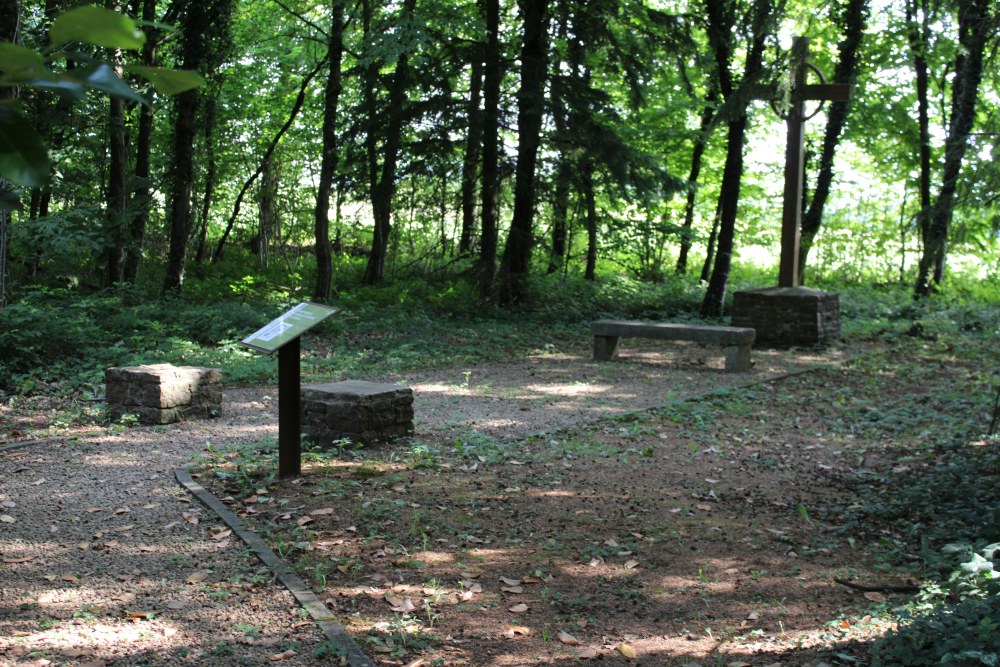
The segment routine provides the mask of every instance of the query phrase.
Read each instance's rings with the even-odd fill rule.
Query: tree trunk
[[[928,0],[920,0],[922,15],[918,24],[915,15],[917,13],[916,0],[909,0],[905,3],[906,19],[909,27],[908,40],[913,60],[918,107],[919,159],[918,191],[920,210],[918,214],[918,226],[920,231],[921,245],[926,246],[929,234],[929,223],[932,203],[931,194],[932,166],[931,141],[929,127],[929,79],[926,53],[930,45],[930,9]]]
[[[727,153],[720,193],[719,216],[719,231],[717,239],[717,249],[711,275],[701,310],[702,317],[722,317],[733,249],[737,212],[741,186],[741,177],[743,166],[743,152],[747,119],[744,114],[728,123],[727,144]]]
[[[393,201],[396,190],[396,172],[406,112],[409,82],[409,56],[404,52],[399,55],[388,94],[389,115],[385,130],[381,171],[378,181],[371,191],[374,222],[374,235],[371,250],[362,283],[369,285],[379,284],[383,279],[391,228]],[[416,0],[405,0],[402,7],[402,14],[406,15],[415,12]],[[369,132],[374,132],[378,120],[373,115],[370,119]]]
[[[6,306],[7,296],[8,231],[10,220],[10,209],[0,201],[0,308]],[[18,39],[20,16],[20,3],[16,0],[0,0],[0,40],[16,43]],[[4,200],[14,197],[13,189],[6,179],[0,177],[0,197]],[[15,88],[0,88],[0,100],[14,98]]]
[[[190,230],[194,173],[194,143],[197,130],[197,115],[200,93],[197,88],[180,94],[176,99],[176,113],[172,143],[172,176],[169,197],[168,227],[170,240],[166,274],[163,289],[164,293],[180,293],[183,283],[188,239]],[[196,70],[200,63],[191,61],[185,56],[184,67]]]
[[[498,238],[499,157],[500,90],[503,68],[499,38],[499,20],[500,0],[481,0],[481,7],[485,15],[486,39],[484,58],[484,89],[482,169],[480,251],[478,265],[478,279],[480,299],[487,302],[493,298]]]
[[[127,183],[127,131],[125,125],[125,103],[122,98],[111,96],[109,100],[109,167],[107,201],[106,239],[104,284],[109,287],[124,281],[124,255],[126,243],[126,218],[128,198]],[[121,75],[120,62],[115,67]],[[114,58],[120,61],[119,51]]]
[[[675,274],[682,275],[686,274],[688,257],[693,240],[693,224],[698,183],[704,154],[715,113],[714,109],[716,94],[714,88],[710,87],[705,97],[705,103],[700,120],[699,130],[693,149],[687,187],[684,221],[682,225],[680,249],[675,269]]]
[[[833,177],[833,162],[849,110],[849,101],[831,102],[820,159],[820,165],[815,188],[811,200],[802,217],[799,262],[799,276],[804,277],[808,254],[821,227],[823,210],[829,195]],[[843,28],[843,37],[833,81],[854,83],[857,73],[860,50],[867,24],[868,12],[868,0],[847,0],[843,10],[842,24]]]
[[[525,282],[530,264],[535,195],[536,166],[545,101],[544,94],[547,70],[547,0],[519,0],[524,22],[524,35],[521,53],[521,80],[518,95],[518,154],[515,174],[514,207],[510,230],[501,262],[499,299],[501,304],[508,306],[523,300],[526,294]]]
[[[196,89],[179,94],[175,104],[176,114],[172,144],[172,175],[169,196],[169,213],[168,222],[170,241],[166,273],[163,286],[163,293],[180,293],[182,288],[192,217],[192,194],[194,182],[194,146],[199,120],[200,89]],[[183,69],[197,70],[215,70],[226,57],[234,0],[207,0],[203,2],[185,2],[181,23],[181,60]]]
[[[733,117],[728,122],[726,163],[720,188],[718,245],[712,272],[701,309],[701,317],[722,317],[733,250],[743,165],[743,152],[747,119],[744,101],[742,107],[733,111]],[[719,90],[728,102],[741,93],[733,87],[729,74],[729,63],[731,55],[731,19],[721,7],[721,0],[707,0],[710,28],[709,33],[714,49],[719,76]],[[773,21],[773,0],[755,0],[753,7],[753,20],[749,46],[744,64],[743,85],[753,84],[761,73],[764,47]]]
[[[151,205],[150,172],[153,126],[153,106],[155,102],[155,93],[150,85],[148,104],[139,106],[139,118],[135,162],[135,172],[136,186],[133,193],[131,204],[133,216],[129,224],[128,241],[126,250],[124,276],[126,282],[133,284],[137,281],[144,243],[145,231],[148,222]],[[143,46],[141,62],[144,66],[156,66],[155,48],[157,32],[152,32]],[[155,0],[142,0],[142,19],[148,26],[156,20]]]
[[[471,65],[470,82],[470,89],[467,114],[468,118],[468,130],[462,168],[461,189],[462,223],[459,242],[459,254],[469,253],[472,249],[476,218],[476,185],[483,138],[483,113],[480,108],[482,95],[483,64],[480,56],[477,52]]]
[[[278,131],[266,150],[255,172],[246,180],[238,193],[231,213],[225,229],[217,244],[212,261],[216,263],[221,260],[225,245],[234,227],[242,205],[243,200],[252,185],[261,174],[266,163],[270,159],[284,135],[290,128],[305,102],[306,94],[309,84],[326,62],[325,57],[302,81],[296,100],[286,122]]]
[[[201,210],[199,218],[199,233],[195,261],[200,264],[207,260],[208,248],[207,240],[211,208],[213,200],[217,169],[216,153],[214,149],[214,131],[216,118],[218,89],[211,92],[206,101],[203,135],[207,166],[205,174]]]
[[[942,281],[938,276],[939,267],[943,267],[962,164],[975,118],[978,91],[982,76],[987,41],[994,38],[1000,23],[1000,13],[990,0],[963,0],[959,5],[958,28],[960,48],[955,67],[955,76],[952,86],[951,114],[946,142],[941,186],[930,216],[927,238],[921,258],[914,293],[916,298],[925,298]]]
[[[328,75],[324,91],[324,113],[322,131],[322,157],[314,217],[315,227],[315,252],[317,264],[317,279],[313,294],[315,299],[322,301],[329,300],[332,295],[332,250],[330,242],[329,225],[330,198],[339,162],[337,127],[340,94],[342,89],[341,69],[343,54],[344,0],[334,0],[332,4],[332,17],[327,49]]]
[[[714,262],[715,247],[719,229],[720,211],[717,204],[716,210],[712,218],[712,225],[707,243],[705,260],[702,267],[699,280],[703,283],[708,283],[711,273],[711,269]]]
[[[593,172],[593,165],[589,159],[584,159],[582,163],[581,184],[583,188],[586,207],[586,224],[588,243],[584,279],[592,282],[596,280],[596,268],[598,233],[598,227]]]

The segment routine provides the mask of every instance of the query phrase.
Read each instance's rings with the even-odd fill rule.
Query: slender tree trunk
[[[697,191],[702,161],[715,113],[714,108],[717,95],[714,89],[711,85],[705,97],[705,103],[700,120],[699,130],[693,148],[686,195],[685,216],[681,232],[681,243],[675,271],[679,275],[684,275],[687,270],[688,257],[693,240],[693,224]]]
[[[815,188],[811,200],[802,217],[799,262],[799,277],[804,276],[809,252],[821,227],[823,210],[828,199],[833,178],[833,164],[835,155],[849,111],[849,101],[831,102],[820,159],[820,165]],[[868,0],[846,0],[842,18],[843,36],[833,81],[855,83],[860,52],[868,17]]]
[[[6,307],[8,290],[7,283],[8,245],[10,215],[10,209],[0,201],[0,308]],[[18,39],[20,16],[20,3],[16,0],[0,0],[0,40],[16,43]],[[14,196],[13,189],[6,179],[0,178],[0,198],[6,200]],[[15,94],[15,88],[0,88],[0,100],[13,98]]]
[[[165,280],[163,289],[164,293],[179,293],[182,289],[191,219],[194,172],[194,142],[197,129],[197,116],[200,92],[196,89],[179,94],[176,99],[176,114],[172,144],[172,176],[169,197],[170,203],[168,221],[170,243]],[[185,67],[196,70],[200,63],[191,63],[186,57]]]
[[[383,281],[390,235],[393,201],[396,190],[396,172],[406,112],[409,81],[409,57],[405,51],[398,58],[389,91],[389,116],[385,131],[381,174],[376,185],[371,191],[374,222],[374,236],[371,251],[363,280],[363,284],[374,285]],[[414,13],[417,0],[404,0],[402,11],[404,15]],[[372,116],[369,131],[374,131],[377,119]]]
[[[703,317],[722,317],[733,250],[743,167],[743,153],[747,120],[744,103],[743,107],[733,112],[734,116],[727,124],[727,152],[719,200],[719,224],[718,245],[713,269],[700,312]],[[753,8],[753,22],[749,46],[744,65],[743,84],[753,84],[761,73],[764,47],[773,21],[773,0],[755,0]],[[713,44],[720,75],[720,91],[728,102],[736,93],[728,74],[731,50],[728,18],[720,20],[719,0],[708,0],[709,15],[712,26],[709,31]]]
[[[208,248],[208,231],[216,181],[217,166],[216,153],[214,143],[215,139],[214,132],[216,120],[218,89],[210,93],[205,104],[203,129],[204,149],[206,156],[206,168],[199,221],[198,240],[195,261],[200,264],[207,260]]]
[[[471,65],[470,88],[467,114],[468,118],[468,130],[462,168],[461,189],[462,223],[459,242],[459,254],[465,254],[472,250],[476,219],[476,186],[483,139],[483,113],[481,109],[483,69],[481,56],[476,54]]]
[[[482,166],[480,251],[478,265],[478,277],[480,300],[487,301],[492,300],[495,275],[498,240],[499,156],[500,91],[503,69],[499,37],[500,0],[480,0],[485,19],[486,39],[484,59],[483,162]]]
[[[201,94],[199,88],[179,94],[175,104],[176,114],[172,144],[172,174],[169,197],[169,213],[168,222],[170,242],[166,273],[163,286],[163,293],[180,293],[182,289],[192,218],[192,196],[194,181],[194,145],[199,123],[198,113]],[[234,0],[205,0],[205,2],[185,2],[181,23],[183,37],[181,47],[182,67],[196,71],[216,69],[226,57]]]
[[[125,102],[123,98],[111,96],[109,100],[108,132],[109,136],[109,162],[106,221],[106,239],[104,285],[108,287],[124,281],[124,255],[126,244],[126,216],[128,199],[127,182],[127,132],[125,124]],[[116,71],[121,75],[121,51],[116,51],[113,56]]]
[[[719,231],[717,239],[717,249],[712,272],[701,310],[702,317],[722,317],[734,243],[735,228],[741,185],[741,176],[743,168],[743,152],[747,119],[744,114],[728,123],[727,144],[727,153],[720,193],[719,216]]]
[[[918,0],[907,0],[905,4],[906,18],[909,27],[908,38],[914,68],[918,107],[919,152],[919,165],[918,188],[920,212],[918,216],[921,244],[927,246],[932,201],[931,190],[932,164],[931,141],[929,127],[929,79],[926,52],[930,45],[930,9],[928,0],[919,0],[922,15],[918,23],[916,15]]]
[[[588,243],[584,279],[592,282],[596,280],[596,267],[598,236],[598,226],[596,210],[596,202],[593,173],[593,165],[589,159],[584,159],[582,165],[581,184],[583,188],[586,207],[586,224]]]
[[[714,263],[715,251],[719,228],[720,212],[718,201],[712,220],[712,225],[707,243],[706,254],[705,260],[703,264],[700,276],[700,281],[707,284],[711,275],[711,270]]]
[[[153,106],[155,102],[155,93],[150,85],[148,105],[140,105],[138,110],[139,116],[135,162],[135,175],[136,183],[131,202],[132,218],[129,224],[128,237],[125,259],[124,277],[126,282],[134,285],[137,280],[151,204],[150,172],[153,126]],[[140,62],[145,66],[155,66],[156,62],[155,48],[157,32],[152,32],[144,45]],[[142,0],[142,19],[148,24],[155,22],[156,17],[155,0]]]
[[[509,234],[501,262],[499,300],[502,305],[512,305],[523,300],[526,294],[525,282],[530,264],[535,197],[536,165],[544,107],[544,92],[547,70],[547,0],[519,0],[524,22],[524,35],[521,53],[521,81],[518,93],[518,154],[515,175],[514,210]]]
[[[958,28],[960,49],[956,62],[952,93],[951,115],[946,142],[941,186],[929,220],[928,234],[921,258],[914,293],[916,298],[926,298],[940,282],[940,278],[935,279],[944,263],[960,173],[970,133],[974,125],[979,86],[982,78],[984,57],[988,40],[995,39],[1000,22],[1000,11],[991,0],[962,0],[959,4]]]
[[[332,18],[327,48],[328,75],[324,91],[324,112],[322,132],[323,145],[321,166],[314,217],[315,229],[315,252],[317,264],[317,279],[313,294],[315,299],[325,301],[332,297],[332,253],[329,230],[329,214],[331,193],[335,181],[339,158],[337,127],[342,80],[341,69],[343,56],[344,0],[332,0]]]
[[[262,172],[266,163],[270,159],[284,135],[291,126],[304,104],[308,87],[310,83],[326,62],[325,57],[302,81],[297,97],[289,116],[285,123],[272,140],[261,159],[260,163],[254,173],[246,180],[238,193],[231,213],[225,229],[216,246],[212,261],[216,263],[221,260],[224,248],[234,227],[246,194]]]

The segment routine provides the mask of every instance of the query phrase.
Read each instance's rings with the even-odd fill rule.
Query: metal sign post
[[[279,477],[295,477],[301,473],[301,406],[300,337],[307,331],[337,312],[337,308],[313,303],[303,302],[280,316],[239,343],[244,347],[268,354],[278,351],[279,378]]]

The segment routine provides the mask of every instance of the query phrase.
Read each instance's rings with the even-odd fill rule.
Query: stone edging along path
[[[174,474],[179,484],[223,521],[258,557],[272,572],[316,623],[329,642],[338,648],[350,667],[375,667],[375,663],[368,658],[335,618],[333,614],[319,598],[292,569],[274,553],[255,532],[247,530],[240,519],[212,494],[205,489],[193,479],[187,469],[177,469]]]

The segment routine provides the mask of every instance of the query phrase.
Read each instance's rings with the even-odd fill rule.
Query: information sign
[[[267,354],[271,354],[337,312],[338,308],[307,302],[303,302],[283,314],[246,338],[241,341],[241,345]]]

